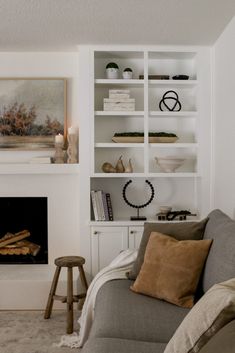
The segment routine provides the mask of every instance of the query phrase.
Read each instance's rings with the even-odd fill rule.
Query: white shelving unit
[[[178,210],[186,209],[198,215],[197,219],[203,218],[209,208],[210,196],[209,186],[210,180],[210,133],[211,129],[210,116],[210,99],[204,99],[210,96],[210,53],[205,48],[189,47],[116,47],[95,46],[82,48],[80,52],[81,70],[82,81],[80,90],[82,107],[80,113],[83,118],[82,122],[88,135],[80,140],[81,158],[87,166],[85,171],[81,169],[81,177],[84,181],[89,179],[89,186],[86,190],[87,200],[81,214],[85,221],[81,227],[83,232],[89,227],[91,234],[91,252],[96,261],[95,273],[98,267],[99,253],[105,255],[101,248],[104,244],[107,236],[104,227],[119,227],[118,232],[113,229],[110,234],[111,243],[113,238],[113,244],[117,244],[116,253],[120,251],[123,243],[127,247],[132,247],[139,242],[130,238],[129,227],[136,226],[135,231],[141,230],[144,222],[133,223],[128,217],[136,214],[136,210],[127,206],[122,198],[122,188],[129,179],[134,181],[128,189],[128,197],[134,203],[139,204],[148,199],[149,189],[144,180],[149,179],[155,189],[155,197],[152,203],[140,213],[145,215],[151,221],[157,220],[156,215],[160,205],[168,205]],[[114,222],[99,222],[91,219],[90,190],[103,190],[111,194],[114,216]],[[103,99],[108,97],[109,89],[130,89],[130,98],[135,98],[135,111],[103,111]],[[185,159],[185,163],[173,173],[164,173],[157,164],[154,157],[175,156]],[[181,105],[181,111],[160,110],[159,103],[164,93],[172,90],[177,92]],[[108,162],[114,166],[121,155],[125,164],[131,157],[134,173],[103,173],[101,164]],[[144,132],[144,143],[118,143],[112,142],[113,134],[122,132]],[[174,143],[148,143],[148,132],[165,132],[177,134],[178,140]],[[106,79],[105,68],[110,61],[118,64],[120,71],[119,79]],[[133,69],[133,80],[126,80],[121,78],[121,73],[127,66]],[[148,75],[169,75],[170,80],[148,79]],[[181,74],[188,75],[189,80],[175,80],[171,77]],[[116,238],[119,230],[121,237],[118,242]],[[89,148],[85,147],[88,140]],[[89,94],[89,100],[85,95]],[[140,79],[140,75],[145,78]]]

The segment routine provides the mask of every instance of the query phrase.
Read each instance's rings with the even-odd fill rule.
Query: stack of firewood
[[[31,255],[36,256],[41,248],[40,245],[38,245],[27,240],[24,239],[28,238],[31,234],[28,230],[24,230],[14,234],[9,232],[5,234],[1,239],[0,237],[0,255]]]

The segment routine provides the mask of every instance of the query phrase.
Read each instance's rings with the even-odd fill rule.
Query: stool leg
[[[83,266],[79,266],[78,268],[79,270],[81,281],[82,284],[85,289],[86,292],[88,288],[88,286],[87,282],[84,271]]]
[[[78,268],[80,276],[82,286],[84,287],[85,291],[86,294],[88,287],[88,286],[84,271],[83,266],[79,266]],[[82,310],[85,299],[86,298],[83,298],[79,300],[78,306],[78,310]]]
[[[57,286],[60,273],[61,269],[62,268],[57,266],[56,269],[53,280],[50,291],[47,303],[46,309],[44,315],[44,319],[49,319],[51,314],[52,309],[54,300],[53,301],[53,297],[56,291]]]
[[[67,286],[67,334],[69,334],[73,333],[73,277],[72,268],[68,267],[68,271]]]

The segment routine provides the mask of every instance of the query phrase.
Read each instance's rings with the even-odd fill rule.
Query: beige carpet
[[[53,346],[53,343],[59,343],[61,336],[66,333],[66,312],[62,311],[53,311],[50,319],[44,321],[43,312],[39,311],[0,311],[0,353],[75,353],[81,350],[77,349],[73,349],[66,347],[62,347],[60,348]],[[75,326],[74,326],[76,333],[78,330],[78,324],[76,323],[78,315],[79,314],[75,313]]]

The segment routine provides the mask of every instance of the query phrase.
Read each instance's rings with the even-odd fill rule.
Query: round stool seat
[[[64,256],[66,257],[62,257],[56,258],[54,262],[56,266],[63,267],[70,267],[68,268],[83,266],[81,265],[85,264],[85,259],[83,257],[79,256]]]

